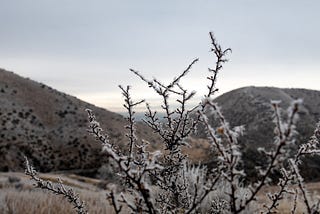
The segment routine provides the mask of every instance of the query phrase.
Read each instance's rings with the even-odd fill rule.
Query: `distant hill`
[[[297,145],[302,142],[306,142],[313,133],[316,124],[320,118],[320,91],[301,89],[284,89],[272,87],[245,87],[230,91],[216,98],[215,100],[221,108],[221,110],[231,127],[241,125],[245,125],[245,133],[243,137],[240,137],[240,144],[244,153],[243,158],[248,168],[253,168],[254,165],[263,164],[264,158],[257,153],[256,148],[261,146],[271,148],[273,144],[274,136],[273,110],[270,101],[273,100],[281,100],[280,106],[283,108],[282,115],[285,116],[287,108],[293,100],[300,98],[304,101],[299,113],[300,118],[297,124],[297,129],[298,133],[297,138]],[[309,174],[305,176],[312,180],[314,178],[320,179],[320,159],[315,157],[306,161],[304,172]],[[211,119],[212,125],[214,125],[214,119],[212,116]]]
[[[12,72],[0,69],[0,166],[0,171],[14,171],[23,169],[24,156],[28,157],[40,171],[77,170],[82,173],[94,173],[101,165],[104,161],[105,157],[101,153],[101,145],[92,138],[87,132],[87,117],[86,108],[92,109],[104,130],[108,131],[111,141],[119,145],[125,142],[124,128],[126,121],[123,116],[95,106],[56,90],[48,86],[17,75]],[[156,141],[155,135],[144,124],[139,124],[138,130],[138,136],[151,142]]]
[[[251,146],[271,145],[273,141],[272,135],[273,137],[274,126],[272,122],[273,110],[271,106],[271,100],[277,100],[281,101],[280,106],[285,111],[292,102],[294,100],[300,98],[304,101],[299,113],[300,118],[297,125],[300,138],[298,139],[303,140],[313,133],[314,126],[320,118],[320,91],[301,89],[283,89],[272,87],[244,87],[226,93],[216,98],[215,100],[222,109],[224,115],[232,126],[245,125],[246,131],[245,137],[246,141],[245,143]],[[286,112],[281,112],[285,116]]]

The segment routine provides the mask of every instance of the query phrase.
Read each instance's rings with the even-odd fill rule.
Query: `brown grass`
[[[283,200],[280,201],[278,208],[278,213],[285,214],[290,214],[294,203],[294,195],[292,195],[286,194]],[[316,183],[308,183],[307,182],[306,187],[308,194],[308,196],[311,202],[314,203],[319,199],[320,185],[319,181]],[[259,205],[260,203],[262,207],[267,201],[268,203],[266,204],[271,204],[266,195],[268,193],[273,193],[278,190],[278,186],[269,186],[271,187],[264,188],[259,197]],[[301,194],[298,195],[296,214],[297,213],[306,213],[306,208]],[[292,187],[295,188],[297,187]]]
[[[62,196],[53,194],[45,190],[37,189],[32,186],[32,183],[28,177],[22,173],[0,173],[0,214],[42,214],[46,213],[55,214],[63,214],[76,213],[71,204]],[[81,176],[69,175],[41,174],[40,176],[44,179],[49,180],[53,182],[57,181],[57,177],[61,177],[65,186],[72,187],[80,196],[81,200],[84,200],[90,214],[110,213],[110,214],[114,213],[107,200],[106,199],[106,191],[99,189],[96,185],[99,180],[82,177]],[[17,182],[9,182],[9,177],[15,177],[21,180]],[[125,209],[123,213],[126,213]]]
[[[22,173],[0,173],[0,214],[41,214],[43,213],[58,214],[76,213],[72,206],[69,204],[63,196],[53,195],[53,194],[43,190],[33,188],[32,183],[27,176]],[[68,175],[41,174],[41,177],[49,180],[56,181],[56,177],[61,177],[65,184],[71,186],[80,194],[80,198],[86,202],[90,214],[106,213],[110,214],[114,213],[107,200],[106,197],[105,191],[97,188],[97,184],[100,180],[81,177],[82,176]],[[289,214],[295,197],[289,195],[285,199],[280,202],[278,213]],[[320,191],[320,183],[308,183],[306,186],[309,192],[309,195],[313,201],[316,201]],[[266,195],[267,193],[276,191],[278,187],[276,186],[264,188],[259,196],[258,205],[262,208],[264,203],[268,201]],[[297,213],[304,213],[306,210],[301,197],[298,199]],[[13,176],[20,178],[20,181],[15,183],[10,183],[8,177]],[[127,213],[128,210],[124,210],[123,213]]]
[[[47,213],[54,214],[60,214],[75,213],[72,206],[61,196],[54,195],[50,193],[40,190],[30,190],[22,191],[14,189],[4,189],[6,190],[1,190],[1,194],[3,194],[3,202],[1,202],[2,205],[0,209],[0,213],[7,214],[5,213],[12,214],[10,213],[19,214],[43,214]],[[81,192],[80,197],[85,201],[90,212],[94,214],[105,213],[112,213],[112,209],[109,207],[107,202],[102,194],[98,192]]]

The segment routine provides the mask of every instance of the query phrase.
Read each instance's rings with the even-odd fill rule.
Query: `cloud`
[[[314,79],[319,79],[320,37],[320,29],[317,28],[320,17],[318,10],[320,2],[315,0],[304,2],[296,0],[277,1],[273,0],[257,1],[251,0],[227,1],[207,0],[197,2],[186,0],[169,1],[125,0],[114,1],[96,0],[92,1],[80,0],[13,0],[2,2],[0,10],[0,67],[12,70],[20,74],[48,84],[65,92],[74,94],[102,92],[116,93],[118,84],[131,85],[142,84],[127,71],[133,67],[152,79],[154,75],[166,81],[179,74],[192,59],[199,57],[200,61],[191,73],[189,81],[194,83],[196,90],[202,90],[198,86],[206,74],[207,67],[213,65],[214,61],[209,49],[210,43],[207,31],[213,30],[219,42],[225,47],[232,47],[233,51],[230,62],[221,75],[221,90],[227,90],[247,84],[287,86],[289,82],[292,87],[309,87],[320,90],[318,85],[314,83]],[[296,71],[300,75],[292,75]],[[290,81],[283,81],[287,77]]]

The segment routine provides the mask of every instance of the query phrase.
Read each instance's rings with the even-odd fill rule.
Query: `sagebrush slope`
[[[275,134],[274,131],[275,125],[272,123],[274,112],[271,105],[271,100],[277,100],[281,101],[280,106],[285,109],[296,99],[302,99],[303,103],[299,111],[299,120],[297,124],[297,129],[296,144],[298,145],[307,141],[310,136],[312,136],[315,124],[319,121],[320,113],[320,91],[304,89],[285,89],[273,87],[258,87],[250,86],[236,89],[221,95],[215,99],[224,115],[231,126],[245,125],[245,131],[243,136],[239,138],[243,153],[243,159],[246,165],[247,173],[249,177],[255,177],[254,167],[258,165],[263,165],[264,158],[257,151],[258,147],[272,148]],[[302,168],[303,175],[308,180],[320,180],[320,168],[319,166],[320,160],[317,156],[304,161]],[[212,126],[215,120],[211,117]]]
[[[64,170],[68,170],[72,169],[79,170],[79,173],[92,174],[103,162],[103,155],[101,153],[101,146],[88,136],[86,131],[87,127],[87,115],[84,109],[89,108],[94,110],[101,121],[103,121],[103,128],[109,130],[111,141],[121,145],[124,141],[125,136],[123,132],[126,121],[122,116],[98,107],[56,90],[48,86],[17,75],[12,72],[0,69],[0,99],[1,103],[0,110],[0,171],[13,171],[23,169],[24,155],[28,156],[41,171]],[[149,129],[141,124],[138,125],[140,126],[138,134],[143,138],[151,141],[155,141],[154,136]]]

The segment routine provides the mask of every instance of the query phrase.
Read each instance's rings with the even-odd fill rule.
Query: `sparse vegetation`
[[[73,206],[66,201],[65,199],[41,190],[34,189],[28,178],[21,173],[0,173],[0,213],[5,214],[21,214],[19,213],[27,214],[44,214],[48,213],[57,214],[68,214],[73,212]],[[97,189],[95,187],[97,180],[92,181],[78,176],[74,177],[64,177],[62,174],[62,178],[67,185],[75,189],[86,202],[87,207],[90,209],[90,213],[96,214],[105,213],[112,213],[112,208],[106,203],[104,198],[105,192]],[[40,175],[47,180],[56,181],[55,175],[46,174],[48,175]],[[81,182],[76,180],[78,179],[84,180]]]
[[[114,213],[127,213],[129,209],[131,213],[272,213],[279,212],[280,206],[291,198],[290,208],[286,208],[292,213],[298,213],[302,209],[304,213],[314,214],[319,212],[319,201],[312,198],[309,194],[299,169],[303,157],[319,154],[320,122],[316,128],[314,134],[308,142],[295,146],[296,140],[296,124],[298,120],[298,113],[301,106],[301,100],[294,101],[288,109],[285,115],[281,112],[280,101],[272,101],[269,107],[274,109],[275,138],[272,148],[259,148],[257,152],[262,153],[265,158],[263,166],[256,166],[257,180],[250,183],[244,183],[246,175],[244,169],[240,147],[238,139],[244,132],[244,126],[231,127],[212,98],[217,90],[216,85],[217,76],[227,61],[226,55],[232,50],[222,48],[217,42],[211,32],[210,37],[212,44],[211,50],[216,59],[214,67],[209,69],[207,92],[197,106],[189,107],[188,103],[195,95],[194,91],[189,92],[180,84],[180,80],[186,76],[198,59],[193,60],[181,74],[169,83],[165,84],[156,79],[149,80],[136,70],[130,69],[136,75],[160,96],[163,102],[161,106],[166,115],[161,119],[147,102],[144,121],[161,139],[164,149],[160,151],[152,151],[148,149],[149,142],[137,138],[134,108],[145,100],[133,101],[130,94],[130,87],[120,87],[125,100],[124,105],[128,112],[127,120],[128,124],[125,128],[128,143],[123,150],[109,140],[108,134],[104,133],[92,110],[88,109],[89,123],[89,132],[102,144],[104,153],[112,160],[113,166],[112,170],[123,183],[116,188],[110,188],[107,197]],[[214,155],[215,166],[210,170],[203,165],[193,165],[182,150],[189,146],[187,139],[196,132],[200,123],[205,129]],[[86,213],[87,209],[82,201],[74,191],[64,186],[60,180],[57,185],[38,177],[33,167],[26,160],[26,174],[31,176],[38,188],[45,189],[57,194],[65,196],[74,207],[78,213]],[[273,191],[269,191],[266,197],[262,199],[262,194],[268,186],[277,180],[274,175],[277,171],[280,175],[278,182],[278,188]],[[212,115],[217,121],[217,125],[213,128],[208,119]],[[175,103],[178,107],[172,108],[172,96],[176,99]],[[111,169],[107,168],[107,174]]]

